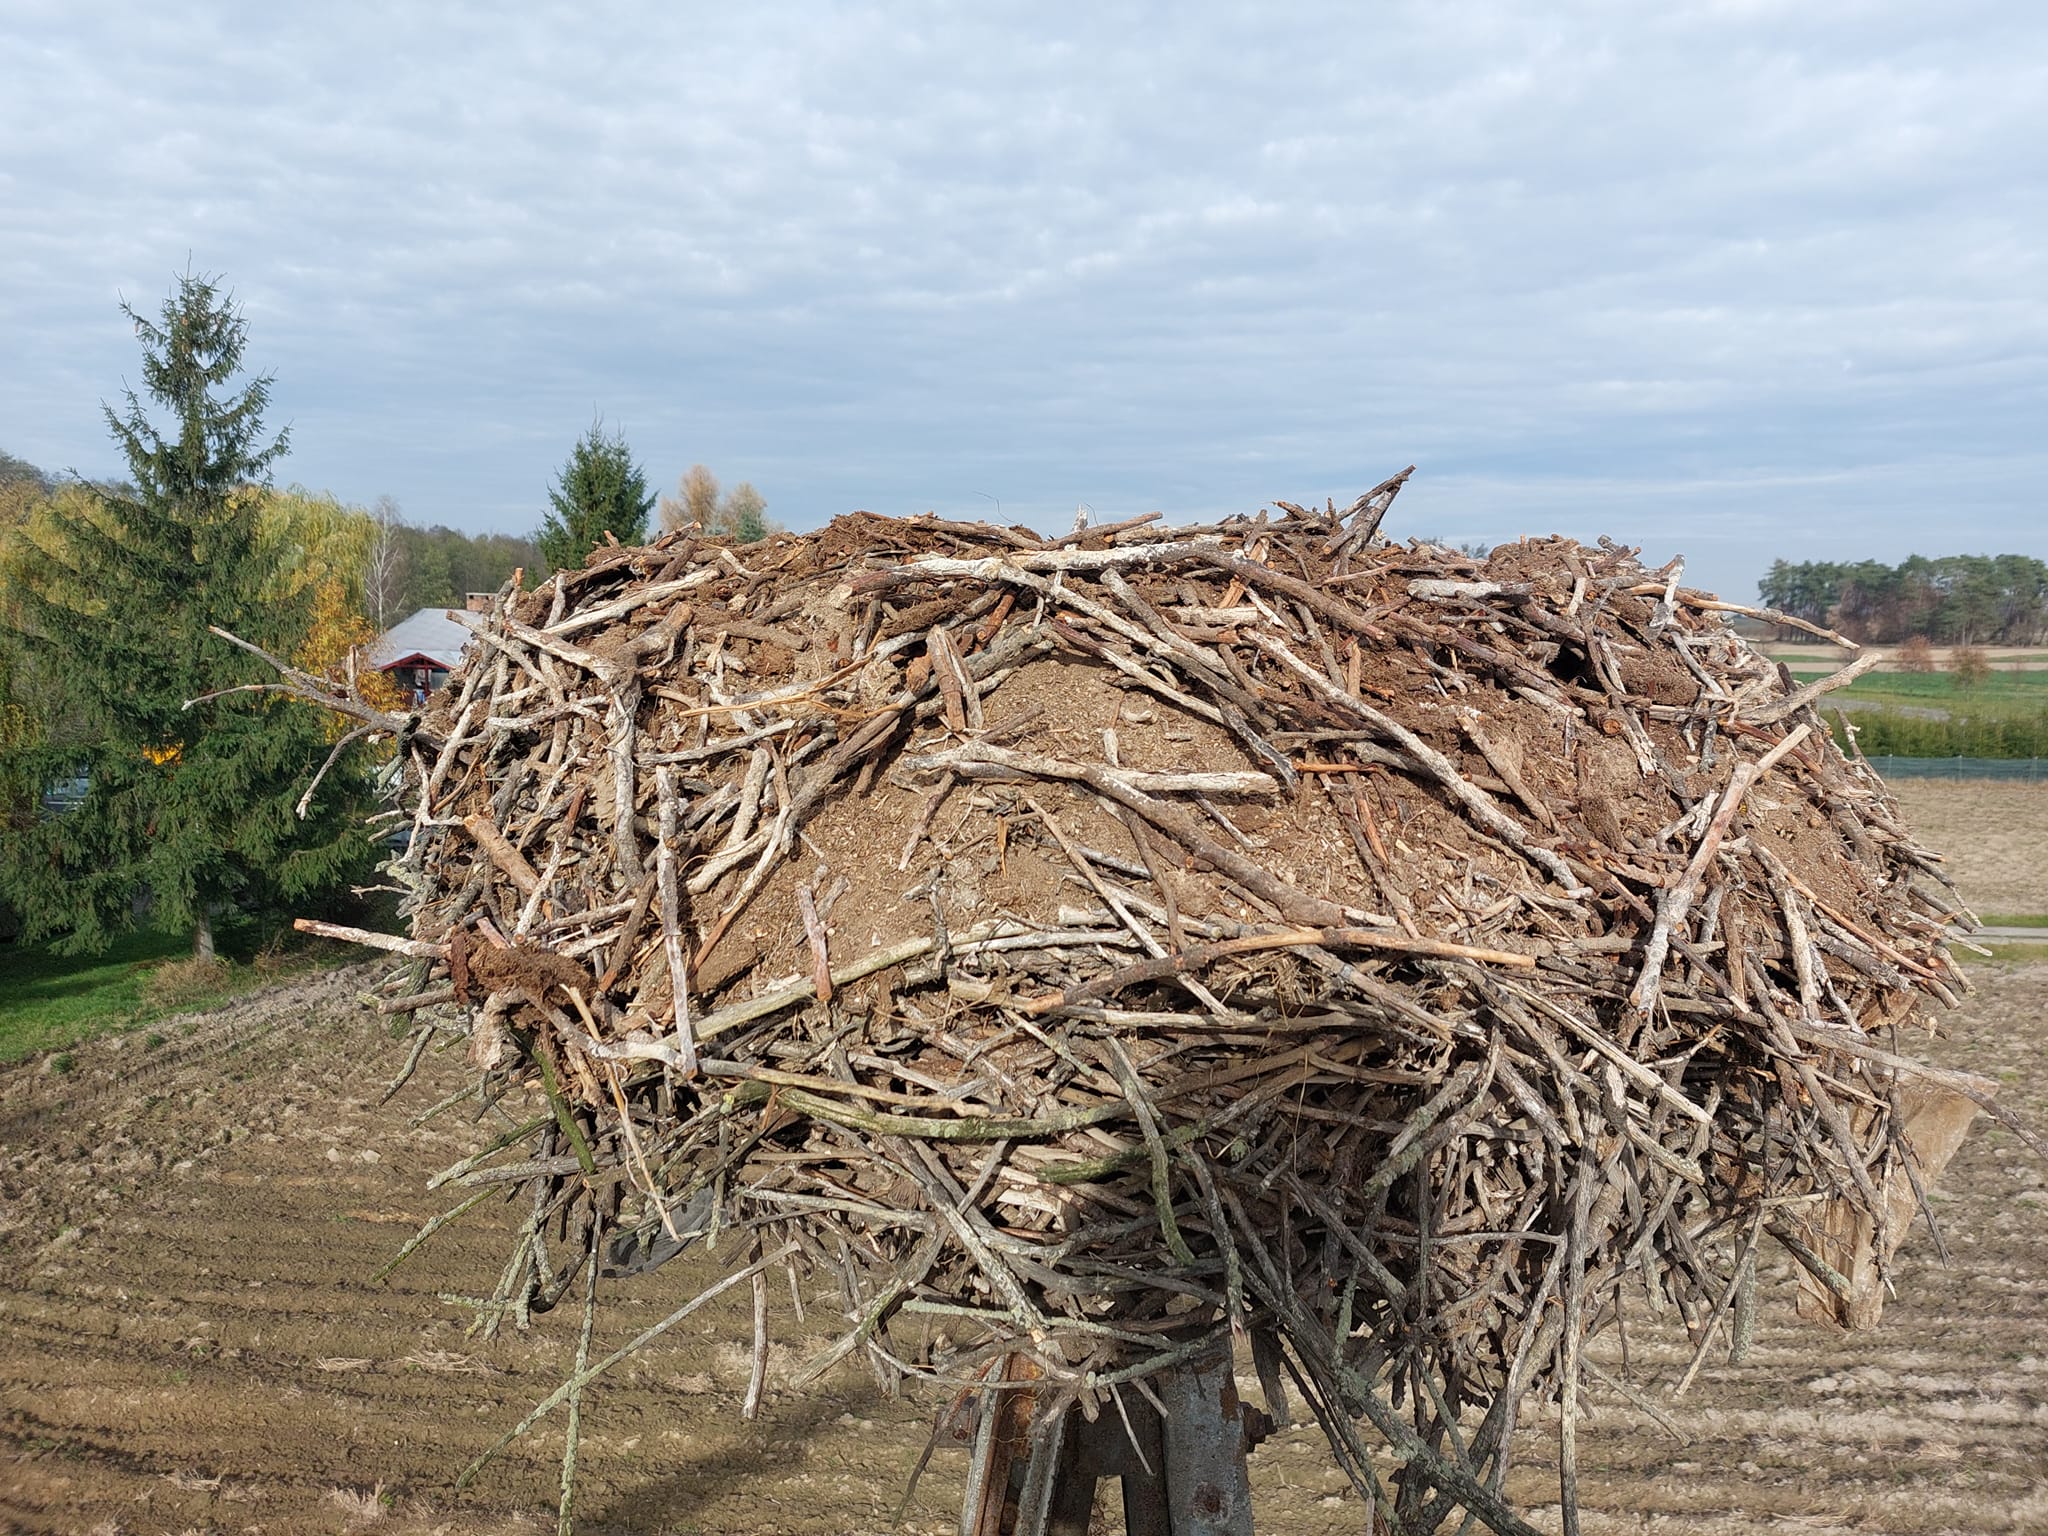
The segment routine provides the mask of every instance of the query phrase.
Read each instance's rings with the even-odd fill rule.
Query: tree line
[[[622,436],[591,426],[549,488],[550,515],[532,538],[411,525],[388,496],[366,509],[272,478],[290,437],[263,426],[273,377],[244,371],[247,323],[218,278],[186,272],[154,316],[122,304],[142,349],[141,388],[101,408],[125,472],[106,483],[59,476],[0,451],[0,914],[18,920],[21,938],[89,952],[142,921],[191,932],[195,956],[210,957],[222,915],[331,909],[370,876],[377,852],[367,829],[378,749],[343,722],[276,696],[271,657],[338,679],[376,635],[418,609],[460,605],[465,592],[498,590],[516,568],[535,581],[605,542],[640,543],[657,502]],[[663,528],[692,527],[750,542],[773,530],[763,497],[744,482],[725,493],[701,464],[659,506]]]
[[[1938,644],[2028,646],[2048,642],[2048,563],[2033,557],[2009,554],[1992,556],[1911,557],[1895,566],[1877,562],[1775,561],[1758,587],[1766,606],[1832,628],[1861,643],[1901,644],[1917,636]]]
[[[341,577],[344,596],[379,633],[420,609],[460,607],[468,593],[497,591],[517,569],[536,582],[555,568],[577,566],[609,535],[623,545],[645,542],[651,511],[663,533],[692,527],[745,544],[781,530],[759,491],[744,481],[723,492],[715,473],[698,463],[682,475],[676,494],[654,497],[622,436],[593,428],[575,447],[549,490],[552,512],[535,534],[468,533],[440,524],[414,525],[388,494],[365,508],[295,484],[284,489],[252,485],[241,490],[255,502],[260,534],[281,547],[287,565],[317,564]],[[0,449],[0,544],[88,515],[102,497],[133,494],[132,484],[66,479]]]
[[[538,577],[549,569],[533,537],[498,533],[470,534],[442,525],[418,526],[407,521],[391,498],[382,496],[370,509],[343,502],[332,494],[296,486],[254,488],[259,523],[279,539],[300,541],[299,558],[315,558],[348,572],[347,585],[359,594],[363,613],[380,631],[420,608],[459,606],[467,592],[498,590],[516,568]],[[0,540],[83,515],[104,494],[133,494],[133,485],[69,480],[53,476],[14,456],[0,453]]]
[[[551,568],[534,537],[498,533],[470,534],[442,525],[419,526],[406,522],[388,497],[381,497],[368,513],[373,528],[365,564],[365,601],[367,613],[380,630],[422,608],[459,607],[468,592],[496,592],[517,568],[537,578]]]
[[[639,544],[647,538],[649,514],[658,503],[622,432],[605,433],[601,421],[594,423],[577,443],[549,491],[550,512],[536,537],[541,554],[554,566],[581,566],[591,550],[608,538],[622,544]],[[743,481],[723,493],[715,473],[699,462],[682,475],[675,495],[658,498],[659,528],[664,533],[692,528],[742,544],[756,542],[782,529],[768,514],[766,500],[751,483]]]

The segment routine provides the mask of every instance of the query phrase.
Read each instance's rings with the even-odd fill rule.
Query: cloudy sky
[[[1421,466],[1388,531],[1494,541],[1529,532],[1610,533],[1741,597],[1770,559],[2011,550],[2047,556],[2048,9],[2033,0],[1766,0],[1247,5],[841,4],[503,7],[10,3],[0,10],[0,448],[55,470],[117,468],[98,407],[138,374],[120,299],[151,310],[187,263],[232,285],[294,444],[280,478],[472,530],[533,528],[552,472],[597,413],[665,488],[694,460],[761,488],[773,514],[801,529],[854,507],[1064,524],[1082,501],[1105,519],[1159,507],[1175,518],[1355,492],[1412,461]]]

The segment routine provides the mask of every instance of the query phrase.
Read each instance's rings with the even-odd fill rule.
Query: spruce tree
[[[66,728],[33,745],[28,771],[48,785],[82,774],[90,784],[82,805],[17,828],[0,849],[0,886],[23,916],[26,938],[59,937],[67,950],[93,950],[132,924],[139,894],[147,892],[157,926],[190,930],[196,956],[211,956],[215,915],[305,902],[341,886],[368,866],[373,848],[361,824],[363,775],[344,762],[329,774],[310,820],[298,819],[294,805],[329,748],[319,713],[262,691],[233,692],[187,708],[187,701],[273,680],[261,662],[207,632],[215,623],[278,654],[288,654],[306,632],[306,604],[264,590],[275,558],[258,535],[260,492],[288,440],[263,428],[272,378],[259,375],[226,392],[241,370],[247,322],[213,277],[186,273],[153,321],[122,304],[143,347],[142,390],[168,417],[160,428],[131,388],[122,411],[102,407],[127,466],[127,485],[97,489],[80,510],[20,547],[12,564],[17,605],[11,616],[24,646],[62,674],[76,706]]]
[[[595,422],[575,446],[548,495],[553,509],[536,536],[541,553],[552,569],[579,568],[608,532],[622,544],[639,544],[645,541],[648,514],[656,501],[622,434],[606,435]]]
[[[715,531],[731,536],[737,543],[750,544],[766,538],[774,529],[766,515],[766,499],[748,482],[743,481],[727,495],[719,509]]]

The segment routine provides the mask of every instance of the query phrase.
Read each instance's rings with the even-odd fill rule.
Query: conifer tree
[[[127,466],[127,487],[101,490],[16,553],[14,626],[45,667],[60,667],[77,706],[65,728],[35,744],[32,770],[47,784],[83,774],[90,787],[76,810],[39,816],[0,846],[0,885],[24,918],[26,938],[58,936],[68,950],[93,950],[132,924],[137,893],[148,892],[157,925],[190,930],[196,956],[211,956],[215,916],[234,908],[267,909],[314,900],[367,868],[372,847],[360,821],[362,775],[337,764],[307,821],[295,816],[296,801],[328,750],[318,713],[264,692],[232,692],[186,708],[188,701],[271,680],[261,662],[207,632],[215,623],[278,654],[289,654],[306,633],[308,600],[280,601],[270,580],[277,555],[259,535],[260,492],[288,440],[263,428],[272,378],[258,375],[227,392],[241,370],[247,322],[213,277],[186,273],[152,321],[123,303],[143,348],[142,389],[167,418],[159,427],[132,388],[121,411],[102,407]]]
[[[658,498],[648,491],[643,470],[633,462],[631,451],[622,434],[605,435],[600,423],[594,423],[572,451],[549,494],[553,511],[536,535],[540,551],[552,569],[579,568],[608,532],[622,544],[639,544],[645,541],[648,514]]]
[[[757,542],[776,530],[766,514],[766,501],[750,482],[740,482],[725,498],[719,509],[715,530],[730,536],[742,544]]]

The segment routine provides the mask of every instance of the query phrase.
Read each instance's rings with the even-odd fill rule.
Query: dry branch
[[[1716,615],[1732,610],[1612,546],[1524,540],[1484,560],[1374,535],[1404,471],[1337,516],[1300,510],[1178,531],[1142,518],[1061,538],[863,514],[734,554],[712,539],[616,550],[467,622],[483,644],[418,720],[359,719],[406,735],[408,939],[300,923],[409,958],[380,1008],[453,1009],[491,1099],[523,1098],[530,1125],[450,1178],[520,1192],[523,1217],[489,1319],[552,1305],[594,1249],[673,1247],[709,1220],[744,1235],[718,1251],[732,1285],[774,1262],[833,1273],[846,1297],[846,1329],[813,1368],[862,1354],[879,1372],[964,1380],[1010,1358],[1091,1411],[1244,1326],[1263,1339],[1262,1376],[1291,1372],[1354,1483],[1378,1490],[1372,1435],[1404,1462],[1398,1515],[1418,1531],[1466,1510],[1494,1531],[1525,1529],[1497,1498],[1521,1404],[1532,1395],[1560,1406],[1567,1481],[1585,1395],[1605,1380],[1580,1349],[1619,1297],[1648,1291],[1710,1318],[1729,1302],[1757,1232],[1777,1235],[1820,1280],[1857,1267],[1779,1211],[1816,1204],[1864,1219],[1889,1259],[1886,1192],[1908,1151],[1890,1088],[1921,1069],[1876,1043],[1917,1006],[1960,989],[1942,926],[1907,894],[1938,863],[1906,835],[1882,789],[1797,714],[1868,662],[1795,692]],[[945,1316],[951,1343],[934,1355],[901,1315]]]

